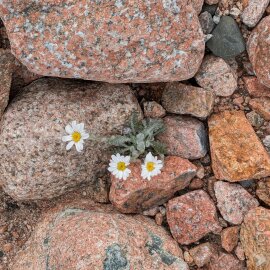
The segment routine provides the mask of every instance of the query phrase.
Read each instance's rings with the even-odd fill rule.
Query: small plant
[[[126,131],[124,135],[119,135],[113,136],[107,141],[111,146],[115,147],[117,152],[126,155],[130,156],[132,160],[135,160],[146,152],[151,152],[158,155],[163,158],[166,151],[165,145],[155,139],[155,136],[165,131],[165,127],[162,119],[145,119],[141,121],[138,118],[138,113],[133,112],[131,116],[130,123],[130,127]]]

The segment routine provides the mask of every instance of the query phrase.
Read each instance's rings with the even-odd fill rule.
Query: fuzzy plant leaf
[[[130,132],[123,135],[114,136],[107,141],[111,146],[115,147],[115,150],[122,154],[129,155],[131,156],[132,160],[136,159],[150,151],[154,154],[160,155],[162,158],[166,152],[166,147],[160,142],[155,139],[154,137],[165,130],[165,126],[162,119],[151,119],[151,118],[140,121],[137,113],[133,113],[130,120],[130,128],[126,127],[125,131],[126,130],[130,130]]]

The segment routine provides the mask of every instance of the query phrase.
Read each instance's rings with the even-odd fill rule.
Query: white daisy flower
[[[156,157],[156,156],[154,157],[150,151],[146,156],[144,163],[143,165],[142,163],[142,168],[141,177],[142,175],[143,179],[146,179],[150,180],[151,178],[152,177],[157,175],[161,173],[161,170],[163,166],[163,162]]]
[[[77,124],[77,122],[76,121],[72,121],[70,125],[69,123],[65,128],[65,131],[69,134],[67,135],[62,137],[62,141],[67,142],[69,142],[66,147],[66,150],[70,150],[71,149],[74,144],[75,146],[77,151],[80,152],[83,150],[83,146],[84,140],[89,138],[89,134],[85,132],[84,128],[84,124],[82,123]]]
[[[128,177],[131,171],[132,170],[128,169],[128,165],[130,164],[130,156],[121,156],[118,152],[116,155],[112,155],[111,158],[108,169],[116,178],[126,180]]]

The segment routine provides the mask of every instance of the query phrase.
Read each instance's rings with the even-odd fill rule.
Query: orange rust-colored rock
[[[246,216],[243,223],[241,227],[240,237],[243,248],[247,259],[247,263],[248,269],[253,270],[270,270],[270,210],[262,207],[257,207],[257,208],[250,210]]]
[[[259,181],[257,185],[256,194],[259,198],[261,200],[269,206],[270,206],[270,178],[265,178],[267,179],[261,180]]]
[[[163,227],[156,225],[154,221],[146,217],[138,215],[134,216],[123,215],[113,210],[111,206],[99,205],[94,205],[88,200],[80,200],[60,205],[53,209],[49,209],[47,213],[43,216],[22,251],[18,253],[11,266],[11,270],[42,270],[46,269],[69,270],[79,269],[84,270],[104,269],[105,270],[119,269],[164,270],[189,270],[188,266],[183,260],[182,252],[176,242]]]
[[[263,98],[255,98],[249,101],[249,104],[251,108],[263,117],[266,121],[270,121],[270,98],[266,97],[261,97]]]
[[[124,213],[137,213],[157,205],[160,205],[172,198],[175,192],[185,188],[189,185],[190,181],[196,174],[196,166],[189,162],[188,160],[173,156],[170,156],[165,158],[164,166],[160,175],[155,176],[151,180],[143,179],[141,176],[141,161],[137,161],[129,166],[131,173],[127,180],[122,180],[115,178],[112,174],[111,178],[112,184],[110,190],[110,201],[118,210]]]
[[[110,1],[70,0],[44,1],[22,0],[18,1],[2,0],[0,4],[0,15],[5,24],[10,41],[13,54],[31,71],[44,76],[50,76],[112,82],[117,83],[132,82],[180,81],[193,77],[200,65],[203,57],[205,45],[204,37],[195,8],[200,10],[204,0],[187,0],[175,1],[153,0],[146,1],[120,0]]]
[[[212,168],[217,179],[226,180],[232,182],[240,181],[250,179],[259,179],[270,175],[270,158],[268,154],[242,111],[227,111],[210,116],[212,117],[208,120],[209,129],[209,135],[212,163]]]
[[[232,251],[236,246],[238,244],[239,234],[239,226],[232,226],[234,227],[229,227],[224,229],[221,233],[221,243],[223,248],[228,252],[232,252]]]
[[[257,78],[258,77],[252,76],[246,76],[248,77],[243,77],[243,80],[245,84],[245,86],[247,90],[252,97],[270,97],[270,88],[266,87],[265,85],[261,84]]]

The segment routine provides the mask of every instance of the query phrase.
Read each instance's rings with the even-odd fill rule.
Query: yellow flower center
[[[124,171],[126,169],[126,165],[125,162],[118,162],[117,167],[118,170],[120,171]]]
[[[79,142],[81,138],[81,134],[79,132],[75,131],[74,133],[73,131],[72,137],[73,141],[77,143],[78,142]]]
[[[155,168],[155,163],[153,162],[147,162],[146,166],[147,170],[147,171],[152,172]]]

